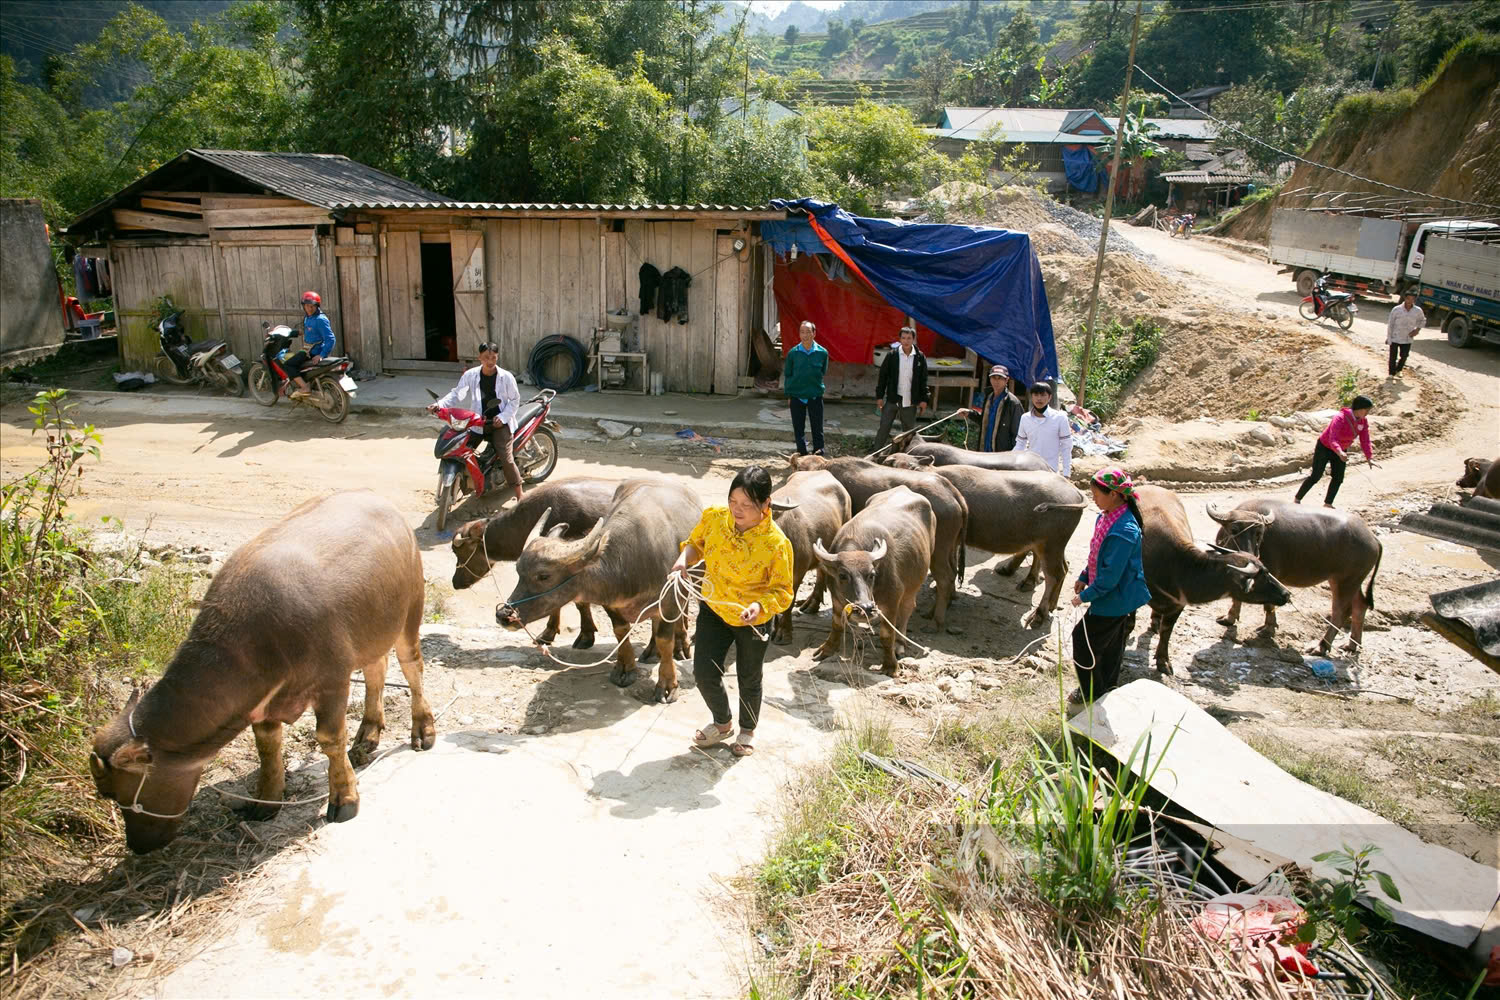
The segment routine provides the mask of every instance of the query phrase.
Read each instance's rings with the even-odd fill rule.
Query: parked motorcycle
[[[483,496],[488,489],[503,488],[503,470],[498,467],[493,449],[479,446],[484,439],[485,417],[465,409],[443,407],[434,414],[445,423],[433,450],[439,461],[439,481],[436,491],[437,513],[436,528],[444,531],[450,509],[460,503],[464,494]],[[539,394],[521,405],[512,442],[513,455],[524,485],[530,485],[544,481],[555,468],[558,456],[556,433],[560,426],[548,418],[555,390],[543,389]],[[434,400],[440,397],[428,390]]]
[[[1189,238],[1195,221],[1195,214],[1183,214],[1171,220],[1169,224],[1169,236],[1174,237],[1179,235],[1185,238]]]
[[[357,392],[356,382],[347,374],[353,367],[352,359],[332,355],[302,369],[301,376],[310,387],[311,395],[305,399],[290,399],[296,384],[288,374],[282,363],[298,335],[287,325],[270,326],[269,322],[262,322],[263,338],[262,358],[250,365],[248,380],[251,394],[261,405],[272,406],[282,397],[289,398],[294,406],[306,403],[316,409],[324,419],[334,423],[341,423],[348,414],[352,400]]]
[[[1311,294],[1302,299],[1299,311],[1302,318],[1310,320],[1320,320],[1325,317],[1332,319],[1341,330],[1347,330],[1352,326],[1353,316],[1359,310],[1352,293],[1337,291],[1330,291],[1327,287],[1329,276],[1325,274],[1316,279]]]
[[[245,386],[240,360],[230,352],[228,342],[221,340],[190,341],[181,318],[186,310],[178,309],[167,313],[157,324],[160,352],[154,363],[154,372],[165,381],[178,385],[201,384],[220,389],[232,396],[243,396]]]

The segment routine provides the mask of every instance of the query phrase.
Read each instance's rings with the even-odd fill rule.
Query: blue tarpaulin
[[[1004,364],[1018,380],[1029,381],[1057,379],[1058,371],[1051,319],[1039,262],[1026,233],[990,227],[902,222],[853,216],[833,204],[803,199],[773,202],[777,207],[803,212],[816,221],[838,248],[824,246],[815,229],[802,219],[761,222],[761,237],[779,252],[786,252],[794,242],[801,251],[839,251],[881,298],[937,332],[993,363]]]
[[[1062,159],[1066,178],[1073,187],[1086,193],[1093,193],[1098,190],[1100,181],[1100,169],[1089,146],[1082,145],[1074,147],[1063,146],[1062,151]]]

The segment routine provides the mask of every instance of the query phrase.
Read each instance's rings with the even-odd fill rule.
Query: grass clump
[[[1355,368],[1348,368],[1338,379],[1335,386],[1340,406],[1347,406],[1358,393],[1359,370]]]
[[[1133,380],[1157,358],[1161,348],[1162,331],[1158,324],[1139,318],[1127,326],[1112,318],[1097,327],[1092,346],[1088,373],[1089,383],[1083,405],[1094,412],[1101,420],[1107,421],[1118,412],[1123,394]],[[1068,346],[1069,359],[1066,380],[1073,386],[1079,385],[1083,358],[1083,329],[1080,325],[1080,337]]]
[[[16,916],[15,903],[72,866],[90,862],[102,842],[118,835],[118,821],[111,806],[96,798],[87,762],[92,732],[117,708],[119,682],[159,671],[185,636],[192,619],[193,578],[187,570],[167,564],[144,569],[139,550],[108,555],[92,551],[90,535],[67,514],[68,501],[90,462],[99,456],[99,437],[92,427],[74,424],[62,389],[39,393],[30,405],[36,432],[46,434],[48,458],[38,469],[0,484],[0,603],[7,609],[0,619],[0,840],[5,843],[5,863],[0,866],[0,946],[19,954],[28,919]]]

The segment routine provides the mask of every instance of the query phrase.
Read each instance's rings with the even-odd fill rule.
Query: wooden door
[[[732,396],[738,392],[738,374],[746,367],[748,356],[748,334],[744,307],[746,302],[745,285],[748,278],[748,265],[733,248],[734,236],[717,236],[715,245],[716,259],[714,289],[712,393]]]
[[[481,231],[463,230],[451,230],[450,237],[456,341],[459,357],[472,357],[478,343],[489,340],[485,292],[484,235]]]
[[[387,302],[386,315],[389,325],[390,358],[398,360],[426,360],[426,350],[420,233],[412,232],[386,232],[383,262]]]

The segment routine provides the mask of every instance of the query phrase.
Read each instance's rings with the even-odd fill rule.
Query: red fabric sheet
[[[829,279],[823,267],[836,259],[828,255],[804,254],[796,260],[777,259],[774,267],[773,286],[781,328],[782,349],[784,354],[799,342],[797,332],[803,320],[815,323],[818,342],[828,350],[831,361],[861,364],[873,364],[873,348],[896,342],[907,315],[888,304],[846,268],[838,280]],[[918,347],[930,357],[964,357],[963,348],[920,323],[916,325]]]

